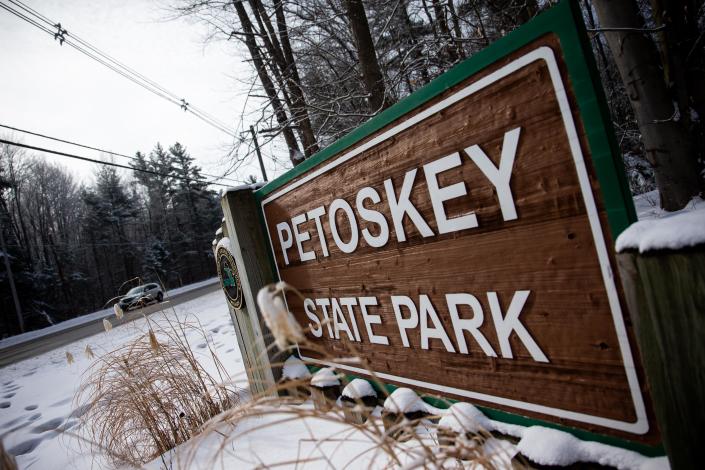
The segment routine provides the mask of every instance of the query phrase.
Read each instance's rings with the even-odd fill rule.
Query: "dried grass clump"
[[[153,321],[148,331],[138,339],[102,356],[85,374],[76,401],[78,406],[89,410],[84,416],[83,439],[94,451],[106,452],[115,463],[137,465],[147,463],[198,433],[201,425],[215,415],[233,406],[238,398],[235,390],[222,385],[231,381],[210,345],[206,334],[201,327],[183,322],[166,321],[166,327],[153,330]],[[186,335],[193,328],[202,335],[218,371],[218,377],[211,376],[196,359]]]
[[[258,296],[258,303],[269,326],[273,340],[268,349],[278,348],[283,354],[295,352],[293,345],[320,359],[309,365],[353,363],[367,370],[368,380],[377,389],[363,397],[355,391],[345,400],[335,401],[340,393],[340,381],[348,385],[349,376],[325,369],[316,374],[321,380],[311,380],[307,372],[292,374],[288,371],[294,363],[306,363],[299,359],[289,359],[280,363],[272,363],[271,367],[283,367],[285,379],[270,390],[219,414],[204,424],[200,435],[171,455],[167,466],[177,469],[244,468],[307,468],[314,465],[343,470],[354,468],[385,469],[488,469],[523,468],[510,451],[486,429],[476,428],[474,433],[455,433],[444,435],[439,429],[438,420],[448,412],[429,405],[418,398],[419,408],[398,410],[398,419],[386,423],[388,415],[381,406],[386,400],[393,404],[395,399],[386,394],[386,389],[353,343],[343,340],[335,356],[300,334],[308,328],[291,326],[295,320],[283,302],[276,300],[285,290],[298,295],[298,291],[289,285],[278,284],[264,287]],[[316,393],[322,387],[335,387],[336,395],[326,398],[326,406],[314,406],[309,402],[302,404],[299,396],[290,390],[304,389],[316,400]],[[277,446],[297,448],[296,455],[286,454],[278,461]],[[254,448],[259,439],[272,437],[273,442],[257,452]],[[341,448],[350,445],[355,448],[346,454]]]

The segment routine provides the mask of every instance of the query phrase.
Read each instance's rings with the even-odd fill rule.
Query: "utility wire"
[[[139,161],[137,158],[127,155],[99,148],[62,139],[31,131],[14,127],[0,123],[0,127],[32,135],[39,137],[64,143],[108,154],[125,158],[134,161]],[[201,175],[213,178],[237,182],[237,180],[223,176],[210,174],[201,172]],[[179,170],[175,168],[170,168],[175,171]]]
[[[30,7],[17,0],[8,0],[13,4],[31,14],[53,28],[57,28],[57,32],[49,31],[44,27],[40,27],[32,20],[32,24],[38,27],[49,34],[53,35],[55,39],[60,39],[61,43],[65,42],[85,54],[102,64],[134,82],[136,82],[133,78],[125,76],[125,72],[134,76],[160,92],[147,88],[148,90],[188,111],[189,107],[193,109],[192,113],[209,124],[214,125],[220,130],[236,137],[228,128],[226,124],[214,117],[194,106],[188,104],[186,100],[171,92],[162,86],[119,61],[86,41],[62,28],[60,23],[55,23],[46,17]],[[114,67],[90,53],[83,50],[79,46],[66,39],[67,35],[116,66]],[[23,19],[27,20],[26,16],[22,15]],[[123,70],[115,70],[116,67]],[[144,84],[138,83],[141,87]]]
[[[0,139],[0,143],[42,152],[65,157],[72,158],[98,164],[126,169],[155,175],[170,178],[191,182],[201,183],[209,185],[216,185],[226,187],[231,187],[227,185],[220,183],[181,177],[176,175],[168,174],[146,169],[134,168],[129,166],[111,162],[106,162],[90,158],[49,149],[38,147],[16,142],[9,141],[4,139]]]
[[[241,138],[230,130],[226,124],[199,108],[188,103],[186,99],[182,98],[140,73],[121,62],[84,40],[63,28],[60,23],[55,22],[18,0],[8,0],[11,4],[25,12],[14,9],[7,5],[0,3],[1,7],[21,19],[59,40],[61,44],[65,43],[78,51],[154,94],[180,107],[185,111],[189,112],[211,126],[239,140]],[[33,16],[37,19],[29,18],[25,13]],[[40,24],[37,20],[45,23],[48,27]]]

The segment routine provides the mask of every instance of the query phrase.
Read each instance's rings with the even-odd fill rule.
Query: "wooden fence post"
[[[272,336],[264,321],[256,301],[257,292],[263,287],[278,280],[271,266],[265,234],[260,222],[259,207],[256,201],[253,189],[248,185],[227,190],[221,201],[227,233],[239,276],[244,300],[242,308],[236,310],[235,320],[241,349],[251,362],[252,369],[248,375],[252,392],[256,394],[276,394],[275,386],[281,375],[281,367],[276,365],[283,362],[278,350],[272,343]]]
[[[665,447],[673,469],[696,469],[702,466],[701,432],[705,426],[705,246],[675,251],[661,251],[642,253],[627,251],[616,255],[629,308],[654,404],[654,408]]]

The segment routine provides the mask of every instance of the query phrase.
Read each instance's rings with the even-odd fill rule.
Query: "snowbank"
[[[705,243],[705,200],[696,198],[682,210],[670,213],[663,211],[659,208],[658,191],[652,192],[635,197],[635,206],[640,220],[626,229],[616,240],[616,249],[618,253],[627,250],[637,250],[641,253],[657,250],[673,250],[691,247]]]

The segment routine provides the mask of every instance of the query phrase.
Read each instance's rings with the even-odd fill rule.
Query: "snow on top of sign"
[[[524,430],[522,437],[517,446],[520,452],[534,462],[543,465],[569,466],[582,460],[581,445],[581,441],[572,435],[568,433],[549,428],[538,426],[532,426]]]
[[[328,387],[333,386],[340,385],[340,381],[332,368],[322,368],[314,374],[311,380],[311,385],[318,388]]]
[[[286,379],[293,380],[302,379],[310,377],[311,375],[308,369],[302,361],[297,357],[292,355],[284,362],[282,372],[282,377]]]
[[[634,197],[634,202],[640,220],[626,229],[616,240],[616,248],[617,252],[634,249],[642,253],[655,250],[687,248],[705,243],[705,200],[696,197],[682,210],[668,213],[659,208],[659,195],[657,190]]]
[[[461,434],[483,430],[497,432],[504,435],[509,435],[520,439],[516,447],[521,453],[534,462],[543,465],[567,466],[579,462],[590,462],[620,469],[657,470],[670,468],[666,457],[649,458],[636,452],[592,441],[583,441],[566,432],[539,426],[527,427],[491,420],[473,405],[466,403],[455,403],[447,411],[438,424],[439,429],[450,429]]]
[[[492,429],[492,424],[488,418],[475,406],[468,403],[459,402],[452,405],[444,416],[439,420],[438,427],[441,429],[448,429],[458,433],[464,433],[469,432],[476,433],[482,430],[488,430]]]
[[[387,412],[396,413],[409,413],[421,411],[426,412],[427,408],[425,402],[412,390],[408,388],[398,388],[384,401],[384,408]]]
[[[258,182],[251,184],[247,184],[226,188],[225,193],[240,191],[245,190],[250,190],[254,191],[259,189],[266,185],[268,183],[264,182]]]
[[[216,252],[219,248],[223,247],[228,251],[232,253],[232,250],[229,237],[222,237],[218,242],[216,246]]]
[[[364,397],[376,397],[377,393],[371,385],[367,380],[359,379],[353,379],[343,390],[342,395],[348,398],[353,399],[360,399]]]

